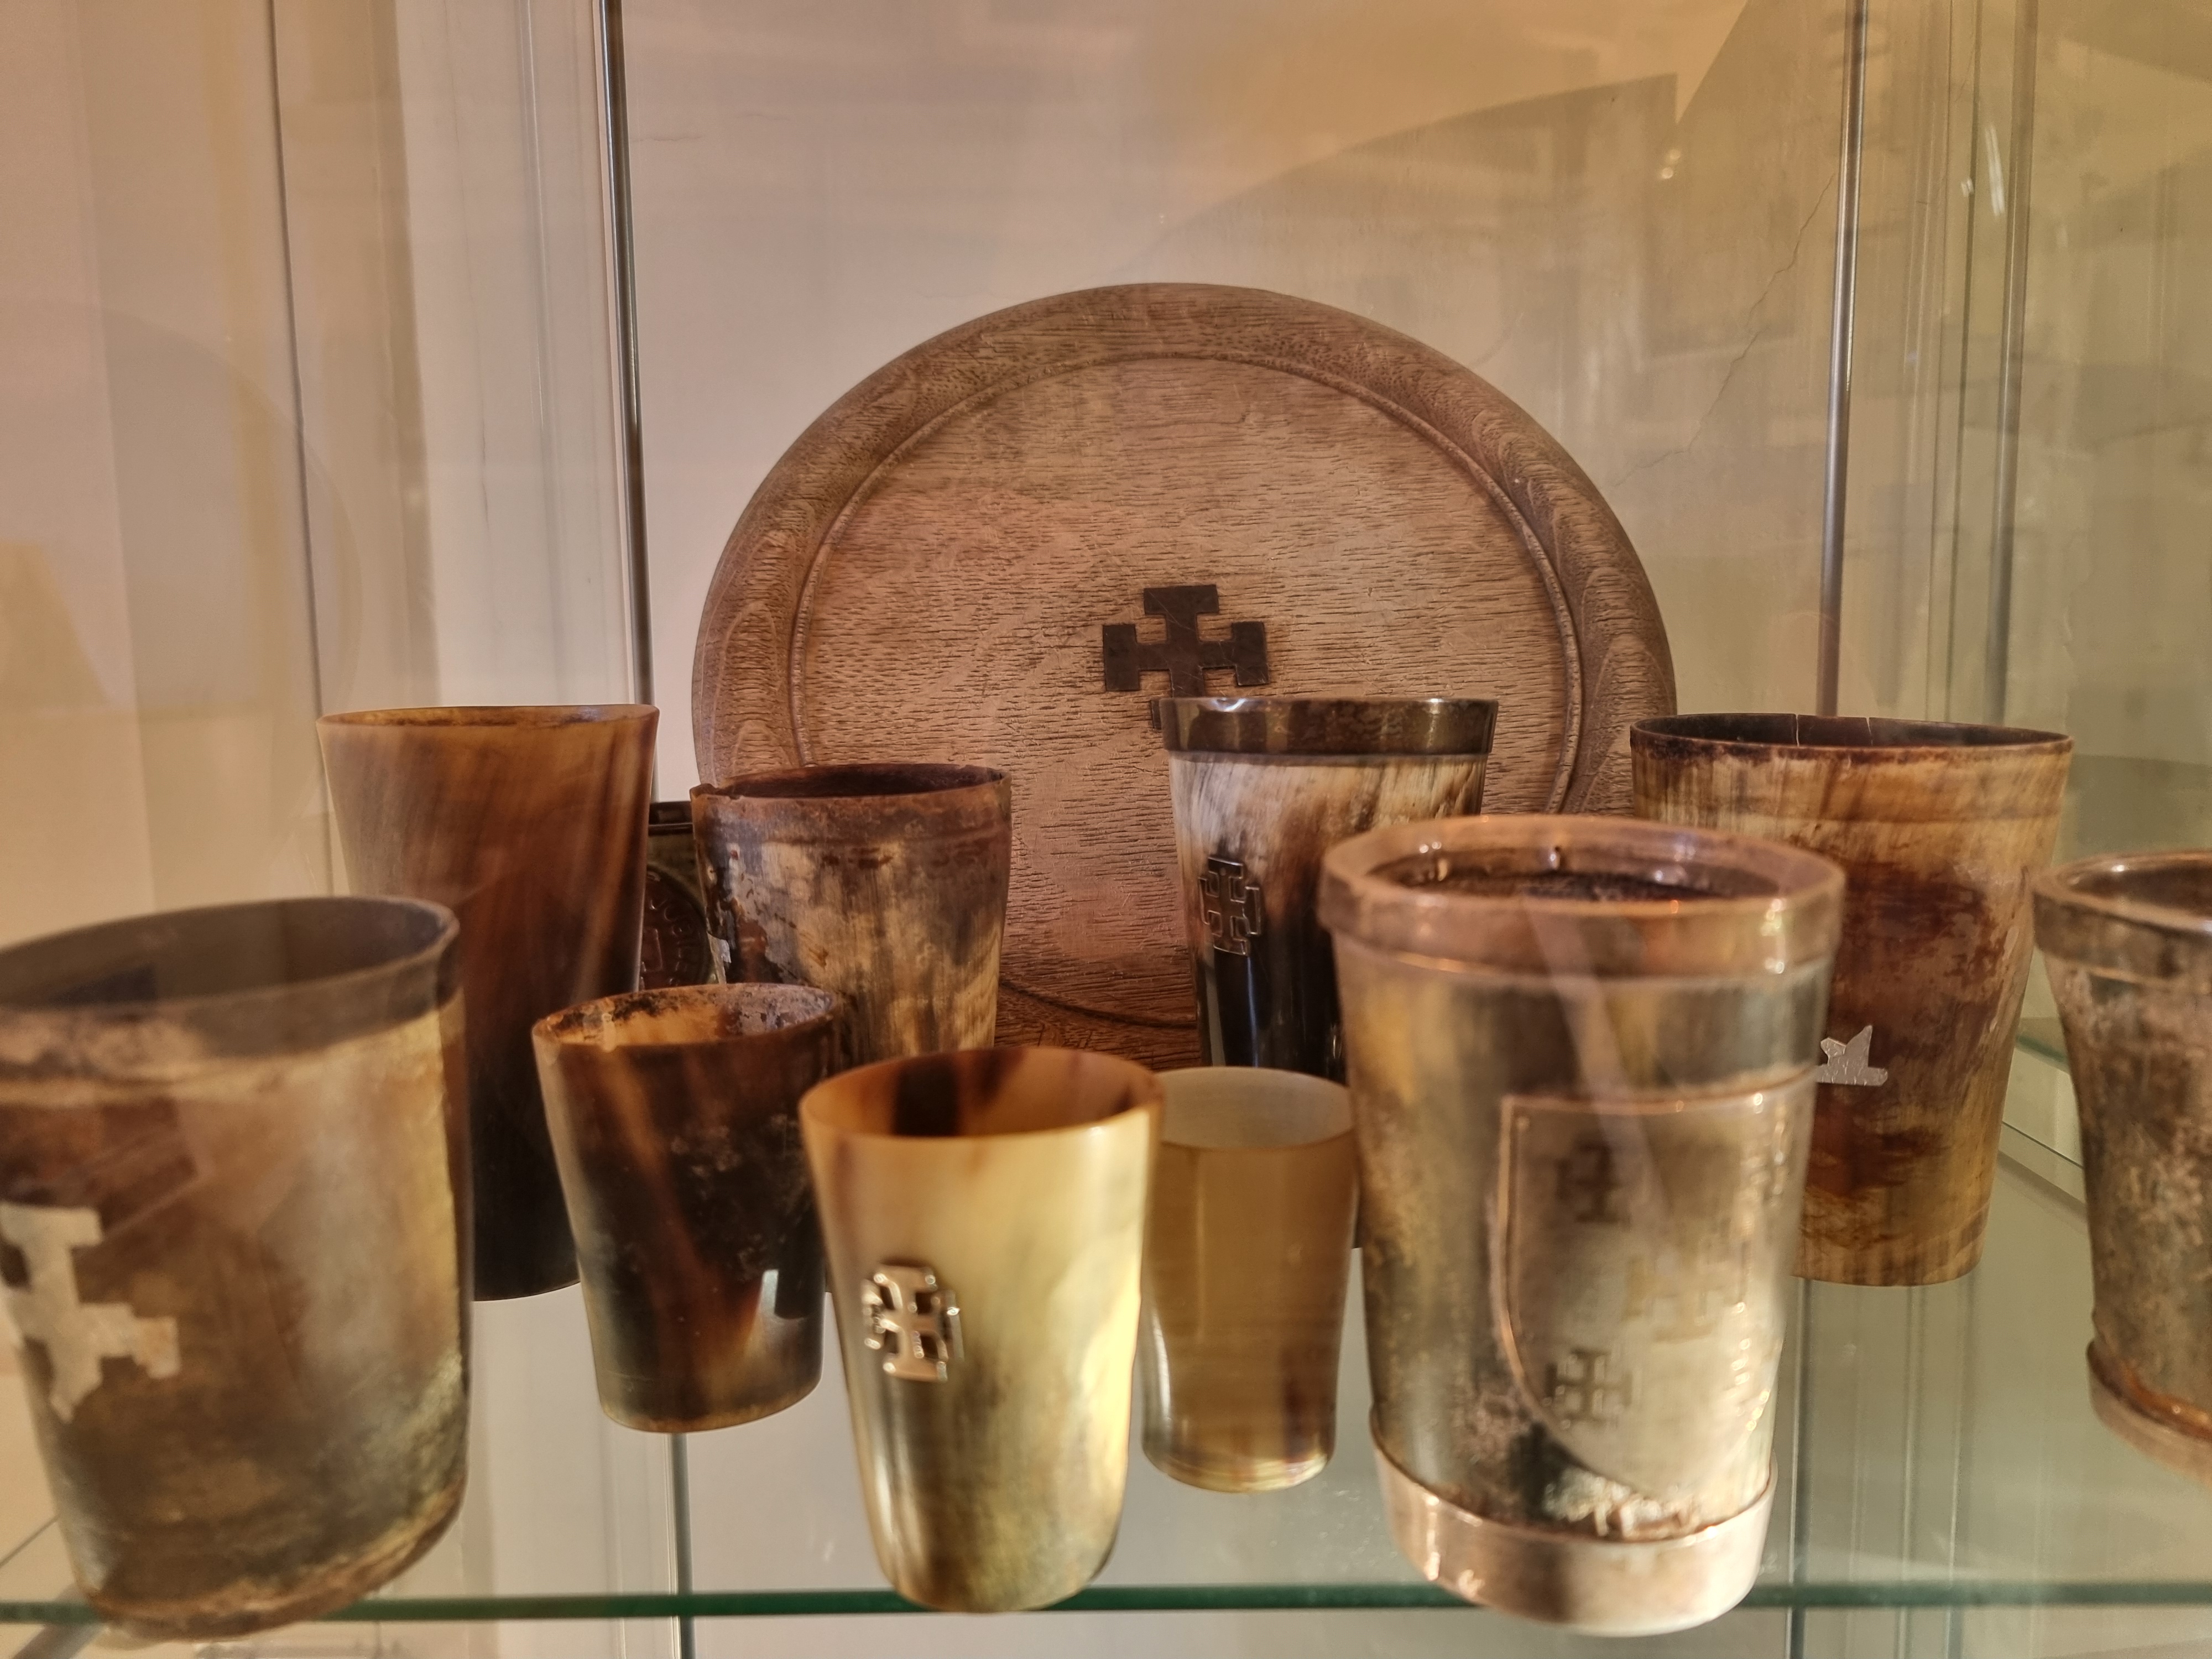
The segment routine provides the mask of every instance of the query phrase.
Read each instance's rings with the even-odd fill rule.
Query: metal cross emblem
[[[70,1422],[79,1404],[102,1382],[102,1360],[111,1358],[135,1360],[150,1378],[165,1379],[177,1376],[181,1365],[174,1318],[138,1318],[127,1303],[88,1304],[80,1300],[72,1251],[99,1243],[103,1234],[97,1210],[86,1207],[36,1206],[0,1203],[0,1237],[22,1253],[27,1267],[28,1288],[8,1287],[9,1312],[24,1341],[39,1341],[46,1351],[52,1379],[47,1397],[58,1418]]]
[[[1204,696],[1208,671],[1231,670],[1237,686],[1259,686],[1269,684],[1265,624],[1260,622],[1231,622],[1226,640],[1207,640],[1200,634],[1198,618],[1219,613],[1218,588],[1212,584],[1144,588],[1142,611],[1165,619],[1164,638],[1158,643],[1139,641],[1136,623],[1113,623],[1102,626],[1104,686],[1108,690],[1138,691],[1146,673],[1166,673],[1170,696]]]
[[[1624,1220],[1614,1201],[1622,1187],[1615,1170],[1612,1150],[1602,1139],[1587,1139],[1577,1143],[1569,1155],[1557,1164],[1557,1197],[1569,1206],[1569,1216],[1576,1222],[1619,1226]]]
[[[919,1382],[945,1381],[950,1362],[960,1356],[959,1310],[951,1294],[940,1285],[933,1270],[921,1265],[887,1262],[881,1265],[861,1288],[862,1304],[868,1320],[865,1346],[883,1354],[882,1368],[887,1376]]]
[[[1200,877],[1200,908],[1209,938],[1215,949],[1237,955],[1249,956],[1252,939],[1262,933],[1265,918],[1261,884],[1249,878],[1242,863],[1221,857],[1210,857]]]
[[[1565,1363],[1547,1365],[1547,1403],[1567,1422],[1605,1422],[1617,1419],[1632,1400],[1633,1377],[1622,1376],[1619,1357],[1607,1351],[1577,1347],[1570,1349]]]
[[[1869,1065],[1873,1027],[1869,1024],[1860,1030],[1846,1045],[1832,1038],[1822,1038],[1820,1045],[1826,1060],[1814,1073],[1816,1083],[1855,1086],[1879,1086],[1888,1082],[1888,1070]]]

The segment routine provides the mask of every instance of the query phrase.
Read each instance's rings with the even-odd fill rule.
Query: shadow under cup
[[[838,1000],[828,992],[796,985],[663,988],[589,1003],[539,1021],[533,1032],[550,1125],[576,1243],[601,1404],[610,1418],[631,1428],[665,1432],[700,1431],[751,1420],[788,1407],[810,1392],[819,1380],[823,1290],[820,1246],[796,1111],[804,1091],[836,1070],[841,1047]]]
[[[1003,1611],[1047,1606],[1079,1590],[1103,1565],[1115,1537],[1124,1493],[1146,1197],[1158,1117],[1159,1083],[1144,1066],[1102,1054],[1040,1048],[979,1049],[918,1056],[848,1071],[809,1091],[800,1114],[820,1211],[866,1505],[880,1565],[900,1594],[947,1611]]]
[[[429,1547],[459,1507],[465,1477],[468,1395],[467,1137],[454,919],[435,905],[374,898],[306,898],[160,914],[57,935],[0,951],[0,1281],[23,1349],[23,1381],[75,1574],[99,1616],[144,1637],[202,1639],[246,1633],[319,1615],[367,1595]]]
[[[1319,1473],[1334,1451],[1338,1364],[1358,1188],[1349,1094],[1339,1085],[1299,1073],[1252,1067],[1202,1067],[1162,1074],[1164,1105],[1149,1212],[1140,1342],[1144,1449],[1149,1461],[1177,1480],[1221,1492],[1261,1492],[1294,1486]]]

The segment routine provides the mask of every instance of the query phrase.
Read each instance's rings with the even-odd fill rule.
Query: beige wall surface
[[[2206,307],[2207,272],[2212,270],[2212,30],[2202,7],[2179,0],[2045,0],[2038,76],[2008,709],[2012,719],[2069,730],[2079,744],[2075,810],[2067,840],[2082,851],[2212,842],[2212,311]]]
[[[1804,707],[1812,697],[1844,8],[1827,0],[1670,0],[1662,4],[1235,0],[1197,7],[1129,0],[1101,4],[791,7],[749,0],[631,0],[628,17],[646,454],[665,793],[692,777],[687,683],[700,605],[723,543],[760,477],[812,418],[864,374],[940,330],[1014,301],[1114,281],[1204,280],[1273,288],[1343,307],[1425,339],[1487,377],[1561,437],[1614,503],[1647,565],[1670,628],[1685,706]]]

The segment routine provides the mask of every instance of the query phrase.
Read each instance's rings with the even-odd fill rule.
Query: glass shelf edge
[[[887,1589],[830,1590],[632,1593],[369,1600],[325,1616],[329,1621],[409,1623],[880,1614],[928,1612]],[[2212,1582],[1974,1580],[1781,1583],[1756,1585],[1740,1605],[1743,1608],[1899,1608],[1928,1607],[2212,1607]],[[1428,1584],[1340,1583],[1297,1585],[1094,1586],[1042,1612],[1147,1612],[1469,1608],[1470,1604]],[[97,1612],[82,1602],[0,1601],[0,1624],[80,1626],[100,1623]]]

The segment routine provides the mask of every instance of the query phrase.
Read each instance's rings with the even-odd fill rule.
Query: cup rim
[[[2139,898],[2088,892],[2079,883],[2094,875],[2123,876],[2161,868],[2195,866],[2212,873],[2212,849],[2174,849],[2163,851],[2097,854],[2039,872],[2033,884],[2037,895],[2049,902],[2112,921],[2188,938],[2212,940],[2212,913],[2200,913]]]
[[[1196,1065],[1156,1072],[1162,1088],[1160,1146],[1217,1156],[1254,1157],[1304,1153],[1354,1138],[1356,1129],[1348,1086],[1333,1079],[1279,1067]],[[1265,1079],[1279,1088],[1286,1082],[1295,1088],[1328,1091],[1343,1110],[1343,1127],[1320,1134],[1254,1145],[1219,1146],[1178,1139],[1169,1133],[1168,1121],[1175,1079],[1195,1073]]]
[[[187,1012],[252,1006],[256,1000],[336,992],[434,965],[458,939],[460,927],[452,910],[435,902],[398,896],[348,894],[299,896],[144,913],[47,933],[0,949],[0,965],[15,957],[29,957],[69,941],[88,941],[104,933],[123,941],[134,933],[164,927],[189,929],[228,914],[301,908],[409,911],[435,926],[423,942],[356,967],[303,978],[240,986],[221,990],[125,1000],[22,1001],[0,988],[0,1019],[62,1018],[126,1021],[145,1018],[151,1010]]]
[[[842,1071],[813,1085],[801,1097],[798,1109],[802,1124],[814,1124],[842,1139],[917,1146],[947,1146],[1056,1136],[1076,1136],[1103,1132],[1124,1121],[1133,1111],[1160,1109],[1164,1096],[1155,1072],[1139,1062],[1096,1050],[1060,1048],[1045,1045],[995,1045],[988,1048],[942,1050],[929,1054],[901,1055]],[[1129,1073],[1135,1088],[1119,1108],[1101,1116],[1076,1122],[1026,1129],[998,1130],[982,1133],[933,1136],[857,1127],[830,1115],[829,1107],[817,1102],[818,1097],[866,1073],[910,1066],[918,1061],[981,1053],[1057,1055],[1074,1058],[1085,1065],[1106,1065]]]
[[[741,774],[716,784],[700,783],[692,792],[693,801],[702,796],[727,800],[790,802],[878,800],[890,801],[925,799],[970,789],[1005,785],[1007,775],[994,767],[957,763],[919,762],[834,763],[768,769]],[[914,783],[915,787],[793,787],[809,784],[891,784],[903,780]]]
[[[556,1050],[646,1056],[712,1048],[731,1047],[812,1035],[836,1023],[843,1010],[843,998],[820,987],[773,981],[738,981],[642,988],[577,1003],[541,1018],[532,1025],[532,1036]],[[795,993],[822,1000],[816,1012],[774,1028],[672,1041],[601,1041],[597,1034],[617,1030],[617,1021],[668,1005],[735,1005]]]
[[[1386,826],[1340,842],[1324,855],[1317,908],[1323,924],[1341,943],[1394,956],[1556,976],[1586,972],[1603,978],[1785,971],[1833,955],[1845,893],[1844,871],[1825,856],[1770,838],[1610,815],[1498,814]],[[1576,847],[1617,855],[1634,871],[1662,872],[1701,854],[1768,883],[1767,890],[1732,895],[1685,888],[1682,897],[1614,899],[1472,893],[1392,881],[1379,872],[1425,854],[1531,852],[1559,857]],[[1553,957],[1562,945],[1587,958],[1581,967],[1563,968]]]
[[[1640,748],[1655,739],[1692,746],[1763,754],[1778,750],[1825,754],[1857,754],[1877,759],[1927,759],[1955,755],[2043,755],[2070,751],[2075,741],[2066,733],[1992,724],[1899,720],[1863,715],[1826,715],[1769,711],[1713,712],[1650,717],[1634,721],[1629,729],[1632,749]],[[1865,733],[1862,740],[1850,735],[1855,730]]]
[[[561,705],[465,705],[410,707],[338,712],[319,716],[318,726],[358,728],[536,729],[586,724],[634,723],[659,714],[656,705],[624,703],[587,703]]]
[[[1164,745],[1170,753],[1358,757],[1398,756],[1486,757],[1492,751],[1498,702],[1492,698],[1301,696],[1169,697],[1159,700],[1159,724]]]

